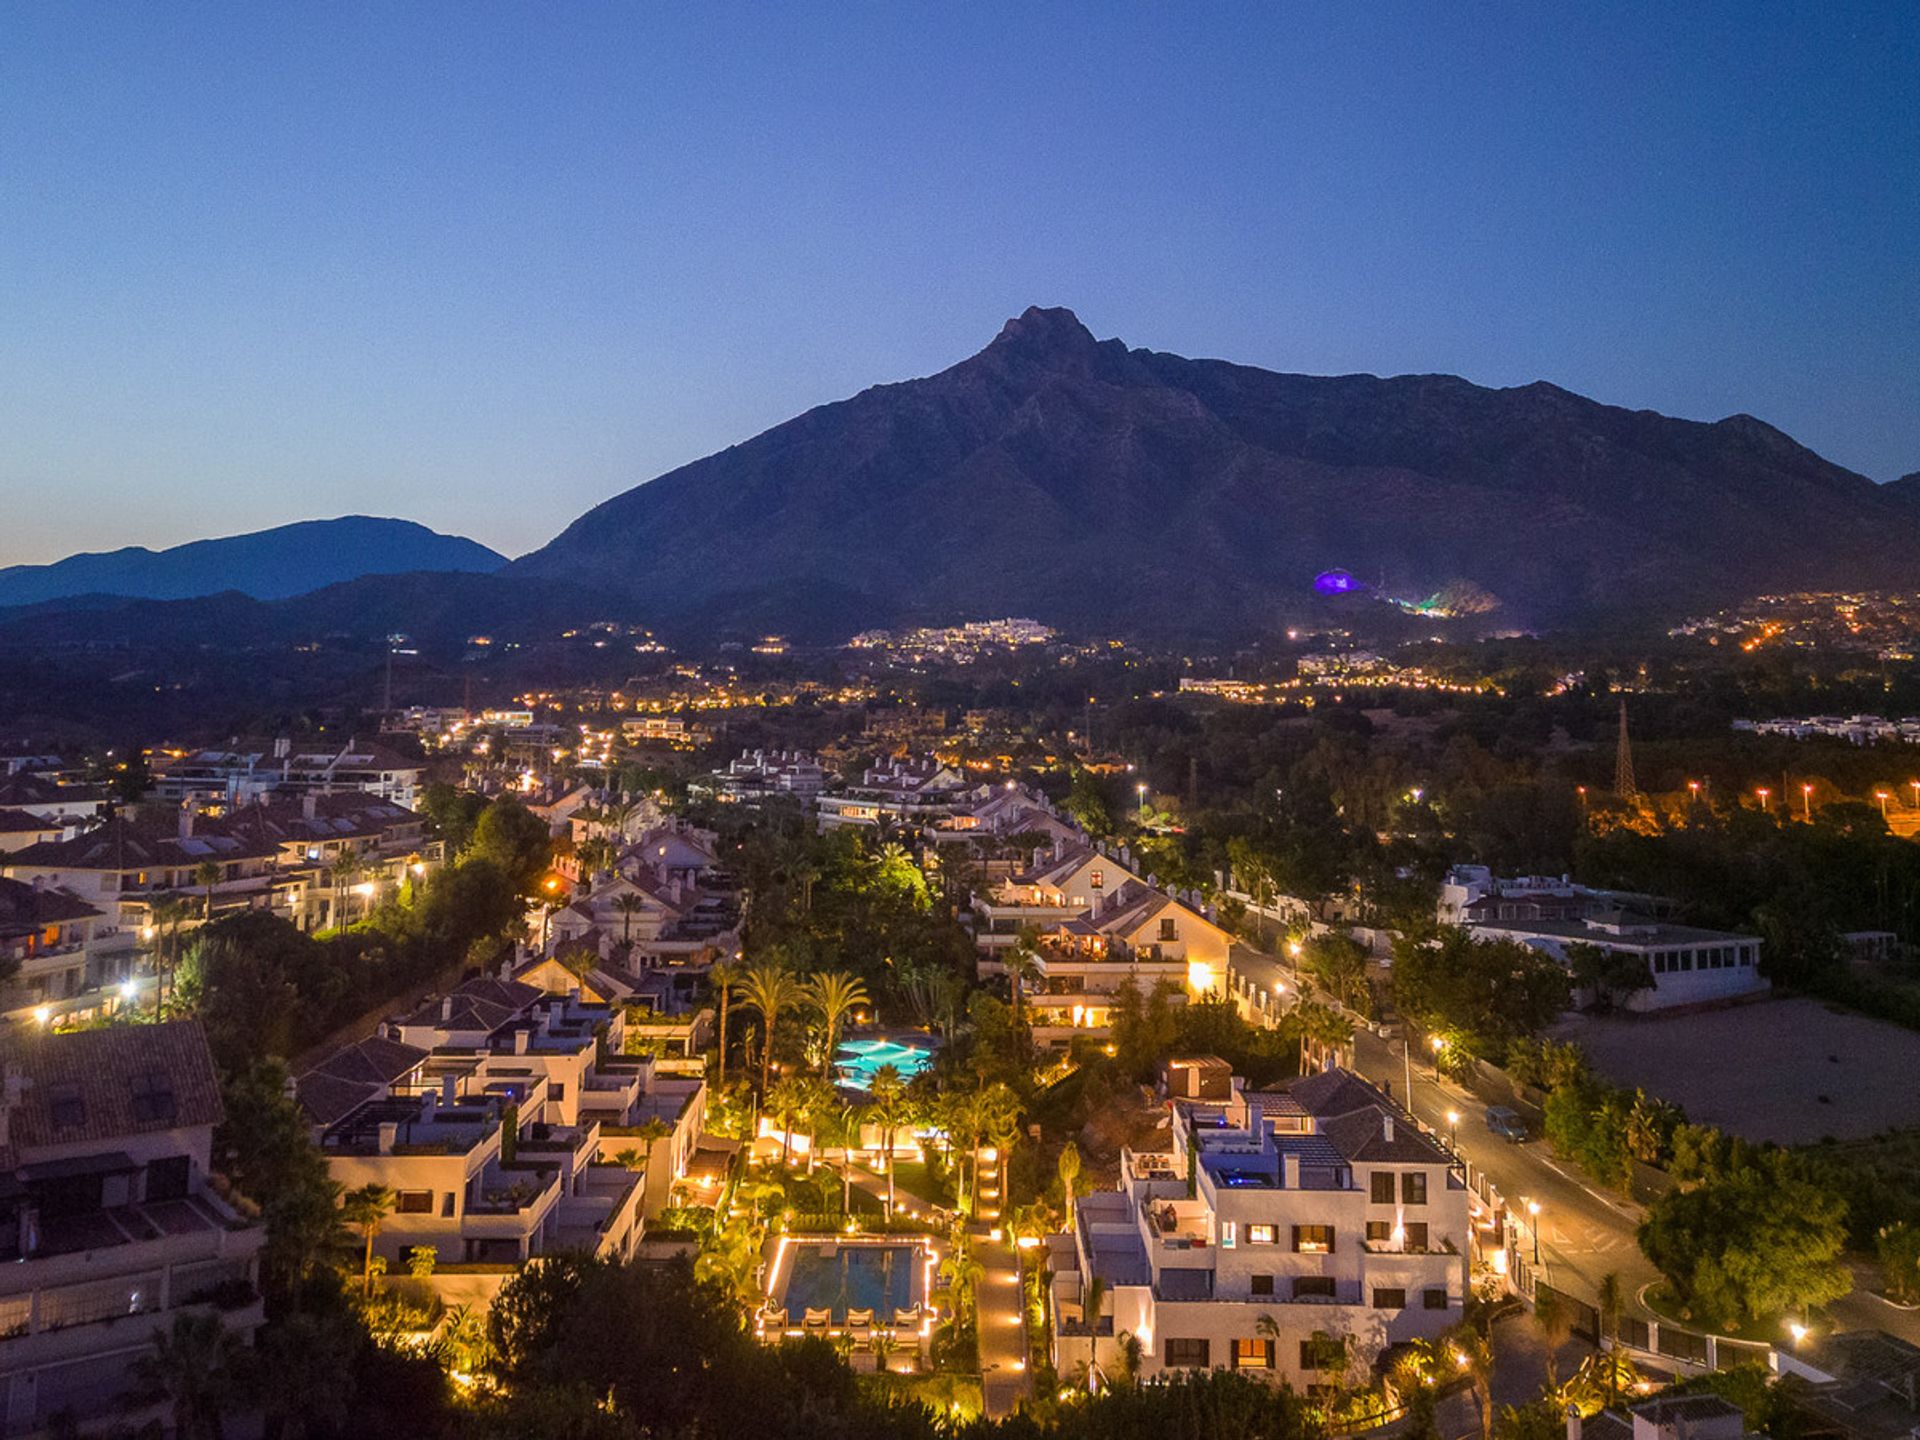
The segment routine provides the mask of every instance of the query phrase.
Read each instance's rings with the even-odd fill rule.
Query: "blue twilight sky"
[[[1155,348],[1303,371],[1450,371],[1496,386],[1545,378],[1611,402],[1709,419],[1744,409],[1877,480],[1920,469],[1920,4],[1899,3],[1354,3],[1049,4],[381,3],[14,3],[0,9],[0,564],[131,543],[161,544],[347,511],[405,515],[517,554],[543,543],[591,503],[822,402],[962,359],[1029,303],[1072,305],[1096,333]]]

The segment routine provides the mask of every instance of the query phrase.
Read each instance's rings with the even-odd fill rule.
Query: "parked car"
[[[1513,1143],[1524,1142],[1529,1137],[1526,1122],[1515,1110],[1504,1106],[1492,1106],[1485,1111],[1485,1120],[1489,1130]]]

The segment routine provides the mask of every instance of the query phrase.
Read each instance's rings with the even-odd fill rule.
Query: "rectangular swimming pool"
[[[903,1080],[911,1080],[932,1062],[932,1045],[907,1043],[881,1038],[860,1038],[842,1043],[835,1052],[835,1075],[841,1085],[860,1091],[870,1091],[874,1073],[883,1066],[891,1066]]]
[[[810,1243],[794,1243],[789,1254],[783,1295],[775,1298],[786,1306],[796,1325],[805,1309],[827,1309],[835,1324],[844,1324],[849,1309],[871,1309],[882,1323],[890,1321],[894,1312],[922,1302],[926,1254],[920,1246],[905,1244]]]

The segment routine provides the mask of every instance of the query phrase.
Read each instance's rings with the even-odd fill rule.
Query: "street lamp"
[[[1698,803],[1700,792],[1700,782],[1693,780],[1689,780],[1687,784],[1690,795],[1690,801],[1696,804]]]
[[[1460,1118],[1459,1112],[1449,1109],[1446,1116],[1449,1125],[1450,1137],[1450,1147],[1457,1151],[1457,1128]]]
[[[1434,1073],[1436,1084],[1440,1078],[1440,1056],[1446,1045],[1446,1041],[1443,1037],[1436,1035],[1430,1038],[1430,1043],[1434,1056]]]
[[[1756,791],[1763,813],[1770,813],[1769,805],[1770,791],[1767,787],[1757,787]]]
[[[1144,783],[1135,785],[1138,797],[1140,818],[1144,822],[1146,815],[1146,798],[1148,786]]]
[[[1802,787],[1803,799],[1803,819],[1810,824],[1811,818],[1811,797],[1815,788],[1812,783],[1803,783]]]
[[[1542,1208],[1537,1201],[1529,1200],[1526,1205],[1531,1221],[1533,1248],[1533,1263],[1537,1270],[1540,1264],[1540,1223],[1539,1218]]]
[[[1874,793],[1879,802],[1884,821],[1887,817],[1887,808],[1890,797],[1890,792],[1883,790],[1879,790]]]

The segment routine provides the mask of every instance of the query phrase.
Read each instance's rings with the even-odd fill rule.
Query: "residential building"
[[[182,1313],[210,1312],[245,1341],[263,1323],[256,1262],[265,1232],[221,1197],[210,1171],[212,1133],[223,1114],[215,1068],[197,1021],[66,1032],[31,1031],[12,1036],[0,1061],[0,1314],[0,1434],[37,1434],[64,1413],[78,1422],[139,1423],[151,1407],[130,1393],[133,1364],[153,1349],[154,1334]]]
[[[1908,1440],[1920,1426],[1920,1347],[1882,1330],[1858,1330],[1809,1334],[1789,1346],[1777,1346],[1770,1355],[1775,1373],[1804,1382],[1786,1392],[1801,1424],[1801,1433],[1837,1437],[1841,1440]]]
[[[70,831],[94,822],[106,813],[110,796],[106,787],[59,783],[46,776],[23,770],[0,778],[0,809],[24,812],[38,820],[55,822]]]
[[[44,818],[20,809],[0,808],[0,854],[12,853],[31,845],[59,840],[69,834],[69,825],[57,819]]]
[[[137,997],[144,983],[137,972],[138,953],[132,936],[113,927],[99,908],[58,887],[0,878],[0,960],[18,963],[13,978],[0,986],[0,1018],[44,1024],[84,1021],[108,1014]]]
[[[162,757],[156,767],[154,791],[163,798],[205,805],[241,806],[273,793],[365,791],[410,809],[416,804],[424,766],[378,742],[327,737],[298,740],[285,736],[272,739],[240,740]]]
[[[1760,1440],[1759,1433],[1749,1429],[1742,1409],[1718,1395],[1702,1394],[1661,1396],[1619,1409],[1606,1409],[1584,1418],[1570,1406],[1565,1433],[1568,1440]],[[1907,1440],[1905,1429],[1885,1440]]]
[[[1128,1335],[1141,1342],[1143,1377],[1208,1367],[1245,1370],[1304,1389],[1359,1375],[1389,1346],[1439,1334],[1463,1318],[1472,1236],[1464,1171],[1373,1085],[1339,1068],[1301,1079],[1282,1091],[1249,1093],[1216,1062],[1194,1065],[1183,1098],[1172,1099],[1172,1147],[1164,1152],[1123,1151],[1118,1187],[1076,1198],[1069,1232],[1051,1239],[1056,1365],[1066,1374],[1089,1361],[1110,1369]],[[1090,1281],[1102,1281],[1098,1314],[1087,1314]]]
[[[936,823],[927,836],[938,845],[966,843],[977,846],[1008,842],[1023,836],[1038,837],[1046,844],[1058,847],[1084,843],[1086,837],[1072,822],[1061,816],[1049,801],[1008,780],[1004,785],[979,787],[965,806]]]
[[[756,804],[771,796],[786,795],[805,803],[815,800],[827,786],[828,776],[816,757],[804,751],[747,750],[721,770],[689,785],[691,793],[710,795],[723,803]]]
[[[994,887],[989,893],[972,896],[975,944],[989,960],[1017,943],[1020,930],[1036,927],[1047,930],[1087,913],[1125,885],[1143,883],[1128,863],[1087,843],[1055,842],[1051,851],[1038,851],[1031,867]],[[996,973],[1000,966],[983,963],[982,973]]]
[[[972,785],[962,772],[934,758],[887,758],[866,769],[859,783],[850,785],[844,794],[824,796],[818,801],[818,819],[822,830],[851,825],[872,828],[884,824],[937,826],[961,809]]]
[[[1026,1006],[1036,1044],[1064,1048],[1077,1036],[1099,1039],[1110,1033],[1113,1009],[1123,991],[1134,989],[1144,996],[1163,983],[1173,987],[1181,1001],[1224,994],[1231,937],[1196,910],[1140,882],[1128,880],[1084,915],[1060,923],[1043,933],[1036,949],[1035,975],[1026,987]]]
[[[1756,936],[1672,924],[1614,911],[1583,920],[1518,920],[1481,923],[1469,927],[1475,938],[1517,940],[1564,964],[1570,964],[1569,946],[1586,944],[1611,954],[1634,957],[1644,964],[1650,986],[1610,997],[1631,1011],[1650,1011],[1755,998],[1770,991],[1770,982],[1758,971],[1762,941]],[[1587,1001],[1598,997],[1576,994]]]

